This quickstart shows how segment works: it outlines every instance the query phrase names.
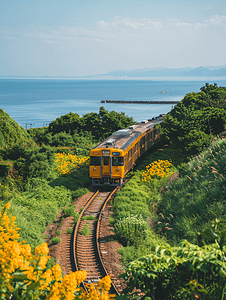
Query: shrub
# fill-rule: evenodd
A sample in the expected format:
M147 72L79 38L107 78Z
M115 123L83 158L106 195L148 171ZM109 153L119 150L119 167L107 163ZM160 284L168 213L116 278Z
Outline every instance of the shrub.
M61 230L57 230L56 232L57 236L60 236L61 234Z
M74 216L76 205L75 204L71 206L64 209L63 210L64 213L66 217L73 216Z
M111 280L110 276L100 279L97 285L90 284L88 294L80 288L80 284L87 277L87 271L82 271L72 272L64 276L62 274L62 270L59 264L54 265L54 260L48 257L49 250L47 244L44 243L35 248L34 254L32 253L30 245L25 242L19 242L20 236L18 232L19 228L15 224L15 218L7 215L7 211L10 205L8 202L0 213L0 225L1 229L0 236L0 297L2 300L9 299L80 299L94 299L92 300L104 299L108 300L113 298L108 293L111 286Z
M52 244L57 244L61 242L61 238L57 237L53 237L52 240Z
M136 215L127 217L121 219L115 223L114 228L115 233L119 241L124 245L129 245L138 244L147 237L148 232L149 228L147 222L143 219L141 215L139 216Z
M67 228L67 234L72 234L73 232L73 228Z
M148 255L140 258L135 261L128 264L124 273L120 276L126 280L127 287L123 292L126 294L133 292L135 287L144 294L144 299L148 298L158 300L167 299L165 300L176 299L205 299L207 300L224 299L225 289L226 266L224 253L225 249L222 251L217 244L206 245L202 247L189 243L185 240L178 247L163 246L158 246Z
M82 187L80 188L79 188L72 192L72 196L73 198L77 198L86 194L90 192L89 191L87 188Z

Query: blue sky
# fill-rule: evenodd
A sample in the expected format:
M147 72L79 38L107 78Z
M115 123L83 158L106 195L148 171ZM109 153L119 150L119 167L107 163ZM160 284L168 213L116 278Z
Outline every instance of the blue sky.
M213 65L217 66L226 65L226 0L206 0L184 1L172 0L129 0L92 0L0 0L0 76L14 75L19 76L78 76L100 74L119 69L130 69L164 67L193 67Z

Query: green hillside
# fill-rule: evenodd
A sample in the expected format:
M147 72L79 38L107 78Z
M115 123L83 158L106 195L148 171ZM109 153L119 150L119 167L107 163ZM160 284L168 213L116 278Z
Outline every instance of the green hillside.
M23 128L9 116L6 112L1 109L0 110L0 148L11 147L17 144L25 142L29 142L31 139L30 135L27 132L24 128Z

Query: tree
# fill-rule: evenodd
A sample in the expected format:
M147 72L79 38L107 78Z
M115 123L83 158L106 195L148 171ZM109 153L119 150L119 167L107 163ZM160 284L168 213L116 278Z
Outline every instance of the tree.
M214 137L226 129L226 87L218 87L216 84L212 85L207 84L201 88L201 92L197 93L189 93L175 106L173 110L164 117L164 134L165 138L177 147L181 148L182 150L192 154L196 153L200 151L209 144Z

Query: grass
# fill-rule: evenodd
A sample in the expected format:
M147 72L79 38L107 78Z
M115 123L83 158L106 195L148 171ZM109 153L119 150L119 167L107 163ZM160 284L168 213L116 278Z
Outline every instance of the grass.
M217 217L223 222L226 221L225 213L226 197L226 144L225 140L218 140L211 144L211 146L196 157L189 158L179 153L179 161L176 160L176 152L173 148L166 147L147 156L131 174L131 178L115 197L113 211L114 209L114 219L110 222L114 224L118 240L121 240L124 246L119 251L122 256L122 261L125 264L141 256L148 254L156 245L167 244L177 245L182 239L186 239L190 242L195 243L200 243L200 238L198 238L198 233L210 227L211 222ZM166 178L150 180L146 182L142 182L142 174L149 164L158 159L166 160L171 160L173 164L172 171L177 171L178 176L177 180L170 181ZM118 228L121 222L125 222L135 215L141 216L149 225L144 236L141 241L134 239L135 233L127 240L133 230L133 226L126 226L123 230ZM207 242L203 240L201 244ZM126 235L123 231L127 230Z
M75 225L78 221L80 214L76 212L74 214L74 223Z
M88 215L90 216L84 216L80 219L83 220L94 220L97 218L93 215Z
M169 231L162 230L169 240L177 242L181 239L186 239L190 242L194 243L198 243L198 237L197 232L202 231L210 226L212 221L213 221L217 218L224 222L226 221L225 213L226 197L226 190L225 186L226 178L226 144L225 140L219 140L213 143L212 143L210 147L194 158L187 165L182 165L179 169L179 179L173 182L164 188L163 194L158 204L158 213L156 221L161 222L163 221L162 215L168 221L169 227L173 229ZM160 230L162 222L156 225L156 230ZM169 216L173 214L173 218Z
M66 205L70 207L73 200L72 192L63 186L50 187L47 180L37 178L33 178L29 184L28 190L24 192L18 192L10 195L14 195L10 199L10 204L11 204L9 212L16 217L16 223L20 229L21 240L25 240L34 248L44 242L42 235L45 231L47 226L51 223L53 224L56 218L59 213L59 208L63 209Z
M88 223L87 221L86 223L81 231L79 232L81 235L90 236L91 231L90 230Z

